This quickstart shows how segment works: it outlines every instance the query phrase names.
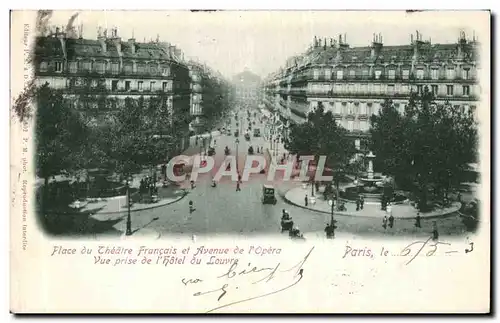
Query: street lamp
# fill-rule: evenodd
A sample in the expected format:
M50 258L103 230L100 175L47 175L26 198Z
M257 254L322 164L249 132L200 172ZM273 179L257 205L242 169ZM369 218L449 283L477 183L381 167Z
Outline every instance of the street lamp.
M237 172L239 172L238 159L238 150L239 140L237 137L235 141L236 147L236 162Z
M131 212L130 208L131 208L130 189L130 183L132 179L132 177L130 176L128 176L126 181L127 199L126 199L128 211L127 214L126 231L126 235L128 236L132 235L131 224Z
M335 237L335 229L337 228L335 224L336 222L334 219L334 203L333 199L330 199L328 202L331 207L331 220L330 224L325 230L327 234L327 238L332 239Z
M328 202L328 203L331 207L331 224L333 227L334 219L334 203L333 199L330 199Z

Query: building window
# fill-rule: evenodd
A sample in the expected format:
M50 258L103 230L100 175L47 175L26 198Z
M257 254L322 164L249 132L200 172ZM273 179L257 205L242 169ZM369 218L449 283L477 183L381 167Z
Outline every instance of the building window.
M143 74L145 73L145 65L142 63L138 64L137 65L137 72Z
M104 69L105 63L103 62L98 62L96 65L97 72L103 74L105 71L105 67Z
M157 68L158 68L156 64L150 64L149 69L149 73L153 75L156 75L157 73Z
M395 77L396 71L394 69L390 69L388 72L388 78L392 80L396 78Z
M402 102L399 106L399 111L401 115L404 115L405 113L405 104L403 103Z
M470 79L470 71L467 67L466 69L463 69L462 72L462 79L466 80Z
M437 80L439 76L439 70L435 68L431 69L431 77L433 80Z
M476 106L472 105L471 104L469 112L471 113L475 113L476 109Z
M423 94L423 85L417 85L417 93L419 94Z
M388 87L388 93L392 95L395 93L395 85L393 84L389 84Z
M149 89L151 92L155 90L155 83L157 82L151 81L150 84L150 89Z
M463 88L463 95L465 96L469 96L470 94L470 86L466 85L464 85Z
M447 79L451 80L455 78L455 70L452 68L448 68L447 71Z
M48 68L48 63L46 62L41 62L40 65L39 69L41 73L42 72L47 72Z
M78 66L77 62L71 62L67 63L69 64L69 72L72 73L76 73L78 68Z
M435 97L438 93L438 85L431 85L431 89L434 96L435 94Z
M382 71L380 70L376 70L375 73L375 79L380 79L380 77L382 73Z
M125 63L124 66L124 72L128 74L134 73L133 72L133 64L131 63Z
M331 71L330 69L326 69L325 68L324 73L326 79L330 79L331 77Z
M55 62L55 72L62 72L62 62Z
M354 84L349 84L348 91L350 93L354 93Z
M319 75L320 73L319 69L314 69L313 72L313 77L315 80L319 79Z
M143 90L143 81L138 81L138 90L141 91Z
M362 102L360 104L360 114L362 115L366 115L366 103Z
M119 63L115 62L113 62L111 66L111 70L113 74L115 74L119 73Z
M409 79L410 70L406 69L402 71L402 78L405 80Z
M342 107L340 103L341 102L335 102L335 113L340 115L342 113L341 111Z
M352 79L354 79L356 75L356 74L355 70L350 70L349 73L349 77Z
M131 81L125 81L125 89L126 91L130 91L131 85Z
M378 115L379 113L380 108L380 104L378 103L374 103L373 108L373 114Z
M338 70L336 73L336 78L340 80L341 79L343 79L343 72L342 70Z
M423 79L424 77L424 69L417 69L416 78L419 79Z
M453 85L447 85L447 95L452 96L453 94Z
M117 91L118 87L118 80L112 80L112 91Z
M380 94L381 90L381 85L379 84L374 84L373 89L374 87L374 93L376 94Z
M369 77L369 71L368 69L364 69L362 72L363 78L365 78L365 79Z
M347 105L347 114L350 115L354 115L353 103L351 102L350 101Z
M162 70L162 75L165 76L169 76L170 74L170 67L166 66L168 67L163 67Z
M355 139L355 147L358 151L360 148L360 139Z
M168 82L163 82L162 85L162 90L165 91L167 90Z
M89 61L85 61L84 63L83 61L82 67L83 71L91 71L92 67L92 63Z
M354 124L353 120L348 120L347 123L347 128L349 131L353 131L354 125Z

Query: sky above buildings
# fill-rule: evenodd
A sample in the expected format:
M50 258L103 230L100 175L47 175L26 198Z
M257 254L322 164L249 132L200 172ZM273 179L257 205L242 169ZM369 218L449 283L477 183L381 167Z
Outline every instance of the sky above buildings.
M338 39L339 34L346 34L348 43L352 46L367 46L371 43L374 33L382 33L384 45L401 45L410 43L410 35L418 30L422 35L423 40L431 39L432 43L456 43L460 30L465 30L468 37L472 37L473 31L483 41L490 38L488 25L483 22L489 16L479 12L444 12L406 13L401 11L385 12L356 11L352 12L340 11L229 11L207 12L171 11L106 11L80 11L74 25L83 24L83 38L96 39L98 26L110 28L118 26L118 33L125 41L133 35L139 42L154 40L159 36L160 41L170 42L183 50L186 58L194 58L221 72L225 76L231 79L234 75L247 69L263 78L285 64L287 58L304 52L311 44L314 36ZM66 25L68 20L76 11L55 11L50 18L50 24L59 25Z

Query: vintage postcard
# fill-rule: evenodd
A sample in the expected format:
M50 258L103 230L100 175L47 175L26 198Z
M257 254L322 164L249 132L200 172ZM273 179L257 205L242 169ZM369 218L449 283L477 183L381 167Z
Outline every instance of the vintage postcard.
M490 12L486 11L158 11L38 11L11 11L11 143L10 162L11 312L18 313L486 313L490 312Z

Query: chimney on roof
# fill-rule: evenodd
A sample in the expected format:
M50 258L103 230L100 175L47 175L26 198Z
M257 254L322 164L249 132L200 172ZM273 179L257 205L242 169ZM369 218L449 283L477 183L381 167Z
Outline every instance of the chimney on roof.
M103 53L107 51L107 46L106 41L107 37L107 30L103 30L102 27L98 27L98 33L97 31L98 36L97 38L101 46L102 51Z
M420 53L422 46L424 43L422 40L422 33L421 35L417 29L416 33L416 37L415 40L412 33L411 38L411 42L414 49L414 53L413 57L414 61L416 58L417 60L420 55Z
M382 35L379 33L380 34L375 34L374 32L371 48L371 57L374 58L378 57L379 56L382 49L383 45Z
M344 34L344 38L343 39L341 33L339 36L339 49L343 49L342 50L349 48L349 46L346 41L346 34Z
M458 59L464 59L466 51L467 51L467 44L468 44L465 32L463 31L461 31L459 35L457 50L459 52L457 53Z
M130 52L133 54L135 54L136 50L136 42L135 38L131 37L133 38L128 39L128 43L130 48Z
M116 48L119 55L120 57L121 55L121 39L118 35L118 31L117 27L114 27L112 30L112 41Z
M327 48L327 42L326 37L324 40L324 44L323 49L326 50Z
M66 33L61 31L62 32L57 32L57 35L56 35L59 40L61 44L62 51L65 59L67 58L66 43ZM59 28L56 29L59 30ZM64 30L63 28L62 30Z

